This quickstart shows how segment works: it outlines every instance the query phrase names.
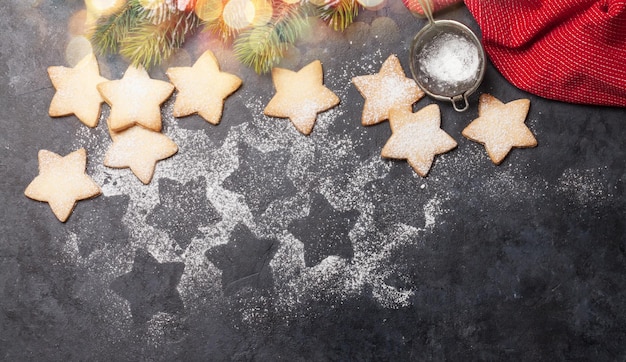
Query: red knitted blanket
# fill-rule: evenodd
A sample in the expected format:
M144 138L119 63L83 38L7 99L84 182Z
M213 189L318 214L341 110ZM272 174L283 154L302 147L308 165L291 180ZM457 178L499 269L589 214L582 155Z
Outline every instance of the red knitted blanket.
M476 20L482 32L482 41L487 54L494 65L508 81L521 89L546 98L575 103L618 106L626 106L626 0L465 0L465 4ZM436 4L451 1L435 0Z

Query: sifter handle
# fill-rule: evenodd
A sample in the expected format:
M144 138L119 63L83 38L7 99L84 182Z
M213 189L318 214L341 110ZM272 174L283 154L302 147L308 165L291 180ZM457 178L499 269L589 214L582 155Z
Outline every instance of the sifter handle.
M463 94L452 97L450 99L454 108L457 112L463 112L467 110L469 105L466 93L463 93ZM457 102L462 100L464 104L463 104L462 108L457 106Z
M433 5L431 1L432 0L418 0L419 3L424 12L424 13L428 19L430 25L434 24L433 11Z

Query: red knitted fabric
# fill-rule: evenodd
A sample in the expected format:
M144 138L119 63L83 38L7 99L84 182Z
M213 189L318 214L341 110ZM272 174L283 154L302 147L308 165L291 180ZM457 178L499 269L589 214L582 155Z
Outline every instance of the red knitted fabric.
M514 85L531 93L547 98L576 103L603 105L626 106L626 0L465 0L466 5L481 28L484 47L495 67Z

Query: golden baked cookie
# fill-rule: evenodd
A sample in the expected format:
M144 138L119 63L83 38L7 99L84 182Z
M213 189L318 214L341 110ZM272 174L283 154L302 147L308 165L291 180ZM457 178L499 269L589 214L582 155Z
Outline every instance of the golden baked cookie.
M157 132L161 130L161 104L167 100L174 90L174 86L168 82L151 79L144 68L129 66L122 79L107 81L98 85L98 90L106 102L110 105L109 126L113 131L120 131L138 125Z
M501 163L513 147L522 148L535 147L538 143L529 128L525 125L525 121L530 105L530 99L520 99L504 104L496 98L488 94L481 94L479 101L479 117L474 120L462 131L462 135L473 141L483 144L487 152L493 163L497 165Z
M389 114L392 109L399 109L405 111L412 111L412 105L424 96L424 92L420 89L414 80L406 77L401 65L396 55L391 54L382 65L379 72L375 74L358 76L351 79L353 83L365 100L361 119L362 125L367 126L376 124L389 119Z
M80 149L65 156L61 156L53 152L41 149L38 154L39 168L39 174L28 186L25 191L25 196L38 201L47 202L55 215L61 222L65 222L71 213L77 201L90 198L101 194L101 188L85 173L87 155L85 149Z
M314 126L318 113L329 109L337 105L340 101L337 95L323 85L323 72L321 62L317 59L296 72L287 69L277 68L272 68L272 77L276 92L264 110L264 115L282 118L289 118L298 131L306 135L310 134Z
M149 130L139 126L134 126L120 132L110 131L113 142L105 154L104 165L113 168L130 168L140 181L145 184L149 184L152 180L157 162L170 157L178 151L178 146L168 137L161 133Z
M453 138L440 128L440 114L439 107L435 104L431 104L414 113L400 109L391 109L390 114L390 123L392 134L382 150L381 155L386 158L405 159L418 175L426 178L436 155L450 151L458 145Z
M225 99L241 86L243 80L232 74L220 71L218 62L212 51L206 50L192 67L168 67L166 74L177 90L176 98L173 109L173 115L178 118L196 113L210 123L216 126L220 121Z
M100 75L96 56L92 53L85 57L72 68L60 66L52 66L48 68L48 75L56 91L52 99L49 109L49 115L52 117L60 117L74 114L82 123L89 127L95 127L98 123L101 111L101 105L104 101L97 89L97 85L108 80Z

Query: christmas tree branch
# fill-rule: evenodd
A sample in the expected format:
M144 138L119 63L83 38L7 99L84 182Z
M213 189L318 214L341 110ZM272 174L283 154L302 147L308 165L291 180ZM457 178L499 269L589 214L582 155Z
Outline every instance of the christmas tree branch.
M127 2L115 13L107 17L102 17L97 20L95 27L91 34L90 40L95 50L99 54L115 53L119 51L120 43L127 35L131 28L135 28L140 20L141 6L137 0L132 0Z
M309 25L307 17L310 12L308 5L294 5L280 4L278 7L271 21L265 24L248 29L241 33L234 43L234 51L236 56L242 64L252 67L258 73L266 73L280 61L288 47L294 43L302 34L305 28Z
M336 31L344 31L354 20L357 17L359 9L359 5L356 0L338 0L318 7L319 15L320 18Z
M233 46L236 57L245 65L253 68L258 73L266 73L284 57L285 53L300 37L309 25L308 17L319 17L335 30L342 31L352 23L357 15L360 6L356 0L334 0L322 5L317 5L308 0L290 4L281 0L268 0L255 3L256 18L244 29L232 26L225 21L223 11L229 0L204 0L190 3L186 2L180 8L177 0L164 0L145 4L140 0L128 0L116 13L99 18L90 38L96 52L100 54L118 53L127 58L136 66L141 65L147 69L159 64L181 46L187 37L203 24L206 30L216 32L225 43L235 39Z
M165 59L169 58L170 55L183 44L187 36L192 34L199 24L199 20L193 12L185 13L177 12L173 12L156 24L149 19L145 19L140 22L128 32L126 37L121 41L119 53L123 56L128 58L134 66L142 65L146 69L159 64Z

